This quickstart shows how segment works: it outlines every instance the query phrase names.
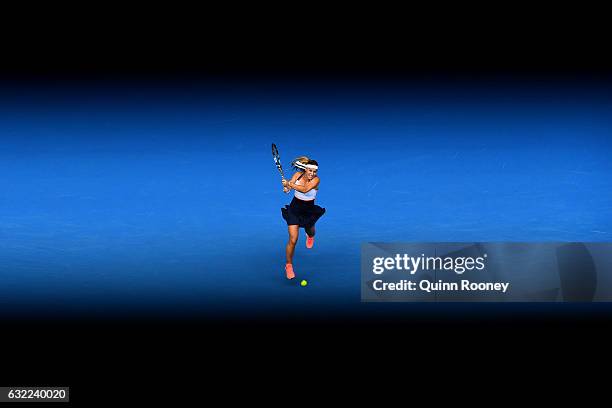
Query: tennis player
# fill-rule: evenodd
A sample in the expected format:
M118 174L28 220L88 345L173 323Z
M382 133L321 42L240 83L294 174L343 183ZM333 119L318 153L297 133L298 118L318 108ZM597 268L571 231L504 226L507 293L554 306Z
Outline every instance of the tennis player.
M307 235L306 247L310 249L314 246L315 227L315 223L325 212L325 208L315 205L315 198L319 189L320 179L317 174L318 170L318 162L305 156L296 158L292 163L292 167L297 171L289 180L282 179L284 193L288 193L292 190L296 191L290 204L281 209L282 215L288 226L289 239L286 248L286 275L287 279L291 279L295 278L292 261L299 233L299 227L304 228Z

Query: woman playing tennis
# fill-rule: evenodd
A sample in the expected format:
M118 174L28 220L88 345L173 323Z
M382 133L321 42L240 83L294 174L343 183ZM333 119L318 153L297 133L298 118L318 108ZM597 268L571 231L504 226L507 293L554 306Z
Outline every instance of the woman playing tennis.
M289 239L286 248L286 275L287 279L292 279L296 276L293 269L292 260L299 233L299 227L304 228L307 235L306 247L310 249L314 246L315 227L315 223L325 212L325 208L315 205L315 198L319 189L320 179L317 175L318 165L316 161L304 156L296 158L292 163L292 167L297 171L289 180L282 179L283 191L288 194L292 189L296 191L290 204L281 209L282 215L288 226Z

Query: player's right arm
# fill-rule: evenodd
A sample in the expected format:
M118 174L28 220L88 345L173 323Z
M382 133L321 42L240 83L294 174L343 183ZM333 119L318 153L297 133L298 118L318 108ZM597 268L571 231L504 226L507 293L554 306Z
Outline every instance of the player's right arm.
M293 184L302 173L298 172L295 172L290 180ZM290 192L291 190L287 183L284 183L283 184L283 191L286 193ZM286 180L284 181L286 182Z

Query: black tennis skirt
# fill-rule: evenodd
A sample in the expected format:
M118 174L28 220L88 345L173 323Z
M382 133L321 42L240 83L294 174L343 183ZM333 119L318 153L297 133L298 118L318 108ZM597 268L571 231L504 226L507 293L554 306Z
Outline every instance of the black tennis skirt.
M314 204L314 200L308 201L301 200L295 197L294 197L290 204L281 209L282 215L288 225L298 225L303 228L309 228L314 225L319 218L325 213L326 209Z

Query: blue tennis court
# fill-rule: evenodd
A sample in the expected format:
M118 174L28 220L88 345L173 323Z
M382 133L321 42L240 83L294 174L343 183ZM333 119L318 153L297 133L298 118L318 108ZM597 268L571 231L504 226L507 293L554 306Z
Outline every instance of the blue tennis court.
M417 306L361 304L359 291L360 243L371 241L612 241L611 85L607 82L433 81L418 82L309 82L89 83L49 84L25 87L5 84L0 92L0 166L3 187L0 202L0 299L4 314L117 315L134 312L158 316L194 314L212 317L273 315L278 316L367 313L386 308L425 308ZM292 199L283 193L269 147L276 142L287 174L290 160L303 154L318 160L321 183L316 203L328 210L318 223L314 250L307 250L302 229L294 260L297 280L287 281L284 276L284 253L288 230L279 210ZM308 287L299 287L300 279L308 279Z

